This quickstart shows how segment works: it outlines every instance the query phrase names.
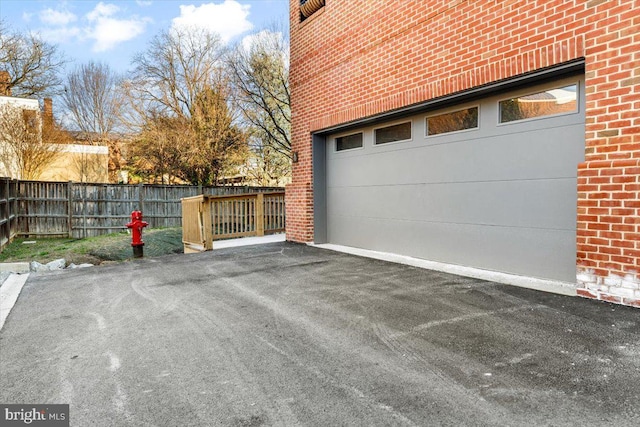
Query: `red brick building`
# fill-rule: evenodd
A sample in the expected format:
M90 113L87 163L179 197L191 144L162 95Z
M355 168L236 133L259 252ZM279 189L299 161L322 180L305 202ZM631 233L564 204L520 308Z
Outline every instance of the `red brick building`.
M441 0L291 0L291 58L292 132L294 159L292 184L287 187L287 239L300 242L329 243L400 254L442 263L560 283L578 295L640 307L640 9L640 0Z

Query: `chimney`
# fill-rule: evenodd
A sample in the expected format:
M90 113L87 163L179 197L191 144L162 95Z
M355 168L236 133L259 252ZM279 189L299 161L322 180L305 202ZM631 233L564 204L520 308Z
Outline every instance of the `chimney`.
M43 115L44 125L47 126L52 126L53 124L53 120L52 99L50 98L44 98L44 106Z
M11 85L10 87L11 77L8 71L0 70L0 96L11 96Z

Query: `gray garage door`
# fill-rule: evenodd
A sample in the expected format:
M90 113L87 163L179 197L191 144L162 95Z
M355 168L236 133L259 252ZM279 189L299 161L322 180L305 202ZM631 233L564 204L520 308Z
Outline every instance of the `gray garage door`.
M326 140L326 172L327 238L330 243L405 255L436 261L527 276L574 282L576 259L576 167L584 158L584 87L582 78L574 77L445 109L329 136Z

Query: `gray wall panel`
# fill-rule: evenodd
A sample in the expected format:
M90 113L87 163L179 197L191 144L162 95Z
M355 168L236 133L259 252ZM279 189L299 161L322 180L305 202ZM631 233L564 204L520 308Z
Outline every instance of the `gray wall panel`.
M574 230L576 223L575 215L558 215L557 211L575 211L576 201L576 178L550 180L477 182L391 186L347 187L333 187L329 193L328 204L328 214L353 217L364 216L376 218L404 219L414 221L443 222L494 225L504 225L514 227L521 227Z
M435 223L425 222L361 217L357 218L339 217L328 215L331 225L328 238L331 243L410 256L435 261L540 278L551 278L568 282L575 282L575 231L517 228L498 226L486 226L473 224Z
M420 144L414 141L395 144L395 150L378 151L379 146L366 146L364 150L358 150L354 153L333 152L331 140L328 145L328 166L327 187L342 186L396 185L420 183L538 179L564 177L575 177L577 173L576 165L584 159L584 125L572 125L558 128L548 128L535 132L530 131L519 134L509 134L445 144ZM470 137L474 136L474 132L464 132ZM568 168L569 163L575 167Z
M327 240L332 243L408 255L432 260L524 275L568 281L575 281L576 176L578 163L584 159L584 113L581 82L579 112L500 125L497 124L497 102L508 97L522 95L551 87L541 86L462 105L457 108L479 105L479 129L431 137L425 137L425 114L412 116L413 133L411 141L373 146L373 130L383 124L360 129L364 134L364 148L336 153L334 139L338 134L326 137L326 184ZM576 77L557 82L554 86L580 81Z

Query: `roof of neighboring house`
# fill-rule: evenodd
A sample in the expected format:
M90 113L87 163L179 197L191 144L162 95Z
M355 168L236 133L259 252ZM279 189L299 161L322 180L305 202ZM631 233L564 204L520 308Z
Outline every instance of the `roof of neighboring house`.
M85 154L102 154L107 155L109 154L109 150L107 146L97 145L91 145L69 144L64 144L59 147L60 152L70 153Z
M25 109L34 110L38 110L40 109L39 105L38 100L32 99L15 97L7 96L0 96L0 105L9 104Z
M110 133L105 141L100 134L95 132L73 131L68 131L74 140L79 142L84 141L94 143L104 142L108 141L121 141L125 140L130 139L130 136L125 134L119 133Z

